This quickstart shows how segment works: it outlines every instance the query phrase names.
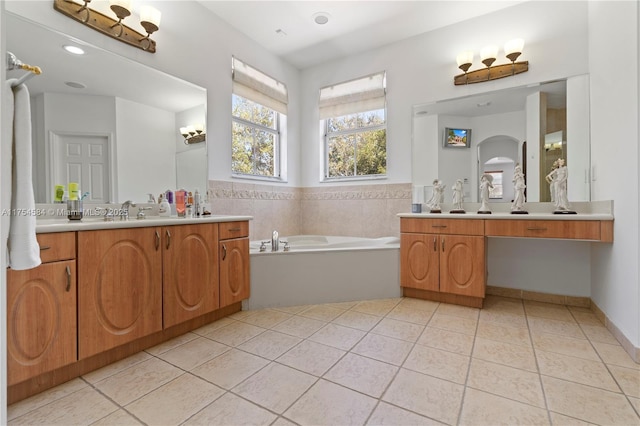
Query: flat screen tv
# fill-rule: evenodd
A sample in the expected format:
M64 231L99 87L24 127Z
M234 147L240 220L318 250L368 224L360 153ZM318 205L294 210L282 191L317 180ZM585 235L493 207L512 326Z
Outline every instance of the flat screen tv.
M470 148L471 136L471 129L457 128L452 128L446 127L444 134L444 148Z

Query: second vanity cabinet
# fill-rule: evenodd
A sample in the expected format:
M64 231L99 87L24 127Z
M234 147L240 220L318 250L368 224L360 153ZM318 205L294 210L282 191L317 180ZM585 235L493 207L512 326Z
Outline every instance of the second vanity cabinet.
M220 261L220 307L224 307L249 298L250 294L249 241L249 235L248 222L229 222L220 224L220 241L219 245Z

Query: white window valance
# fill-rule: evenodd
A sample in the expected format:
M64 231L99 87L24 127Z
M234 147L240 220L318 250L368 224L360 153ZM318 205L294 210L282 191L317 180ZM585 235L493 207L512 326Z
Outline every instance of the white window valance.
M325 87L320 89L320 99L319 103L320 119L324 119L332 117L337 117L349 114L374 110L385 108L386 84L386 72L379 73L356 79Z
M288 94L286 85L233 57L232 64L233 93L272 109L283 114L287 115Z

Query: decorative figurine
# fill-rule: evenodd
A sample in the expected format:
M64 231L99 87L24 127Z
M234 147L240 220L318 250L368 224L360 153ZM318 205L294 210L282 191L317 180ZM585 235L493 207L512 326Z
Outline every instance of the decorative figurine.
M556 197L556 192L555 171L558 167L558 159L557 159L553 162L552 166L551 171L545 178L545 179L549 185L550 189L550 192L551 202L555 203L556 200L555 195Z
M556 160L558 166L550 172L546 177L547 182L550 182L550 190L552 194L552 200L554 203L556 208L553 214L576 214L575 211L570 210L570 204L567 197L567 188L568 170L566 166L565 161L562 157Z
M463 185L463 181L459 178L455 183L453 190L453 208L449 213L462 213L462 214L466 213L463 207L464 198Z
M433 182L433 192L431 197L426 204L427 204L430 209L430 213L441 213L441 209L440 205L444 200L444 192L445 186L440 180L436 179Z
M525 176L519 163L517 163L514 169L514 173L512 181L514 185L514 194L515 192L514 200L511 207L511 214L529 214L525 209L524 211L525 196L524 191L526 187L525 180Z
M488 203L489 203L489 195L490 189L493 189L493 183L492 185L493 177L491 174L483 173L480 179L480 190L481 204L478 214L490 214L492 213Z

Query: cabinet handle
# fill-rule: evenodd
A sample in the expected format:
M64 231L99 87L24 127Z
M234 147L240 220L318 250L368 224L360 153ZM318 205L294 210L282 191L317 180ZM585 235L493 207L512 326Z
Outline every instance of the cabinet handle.
M222 247L223 250L222 257L223 262L226 258L227 253L227 249L225 244L223 244Z
M445 239L446 238L442 237L442 252L446 251L445 250Z
M433 249L435 253L437 250L437 239L435 236L433 239Z
M40 251L43 251L51 249L51 246L41 246L40 249Z
M156 229L155 234L155 250L157 251L159 249L160 241L160 236L158 231Z
M166 230L165 231L167 240L166 245L166 249L168 250L170 246L171 235L168 229Z
M446 225L432 225L432 228L445 228L448 226Z
M69 293L71 286L71 271L69 266L66 266L67 284L65 289L67 293L68 291Z
M532 231L545 231L548 229L545 227L528 227L527 230Z

